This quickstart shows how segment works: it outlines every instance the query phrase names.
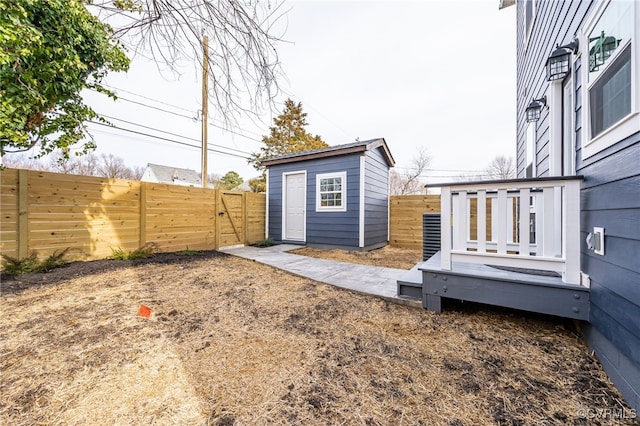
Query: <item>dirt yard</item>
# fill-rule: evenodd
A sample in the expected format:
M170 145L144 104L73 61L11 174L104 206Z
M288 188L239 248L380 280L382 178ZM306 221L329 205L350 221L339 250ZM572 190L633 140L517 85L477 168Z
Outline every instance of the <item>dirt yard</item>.
M62 424L255 425L467 425L638 424L636 420L617 418L594 419L597 410L629 410L575 332L571 322L472 305L450 305L442 315L395 304L307 280L252 262L213 251L194 256L163 254L142 262L100 261L73 264L51 272L3 280L0 325L0 423L10 425ZM142 302L153 308L150 319L136 316Z
M366 252L350 251L340 250L336 249L332 250L323 250L314 248L306 247L294 250L289 252L301 255L345 262L377 266L383 266L391 268L404 269L409 270L423 259L421 250L416 250L387 246L383 247L383 248Z

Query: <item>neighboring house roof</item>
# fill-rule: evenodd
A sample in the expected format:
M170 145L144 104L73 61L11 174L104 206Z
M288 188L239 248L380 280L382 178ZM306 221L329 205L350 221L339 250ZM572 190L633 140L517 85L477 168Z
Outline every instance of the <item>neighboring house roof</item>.
M389 150L384 138L380 138L370 140L351 143L313 150L299 152L276 157L263 161L262 165L267 166L302 161L361 152L380 148L388 166L393 167L395 162Z
M158 183L175 183L185 185L201 185L201 178L195 170L160 165L148 163L145 171L144 178L147 178L147 171L152 173Z
M499 10L509 7L515 4L515 0L499 0Z

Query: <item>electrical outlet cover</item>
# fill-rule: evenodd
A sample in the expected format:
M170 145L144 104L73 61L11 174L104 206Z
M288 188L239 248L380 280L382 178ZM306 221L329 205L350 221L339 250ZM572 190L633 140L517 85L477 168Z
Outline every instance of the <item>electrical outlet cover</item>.
M594 227L593 234L594 232L594 253L604 256L605 252L605 233L603 227Z

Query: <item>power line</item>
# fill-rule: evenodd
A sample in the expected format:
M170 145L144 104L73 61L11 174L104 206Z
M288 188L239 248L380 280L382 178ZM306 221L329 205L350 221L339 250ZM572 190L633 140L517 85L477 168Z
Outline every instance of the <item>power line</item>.
M433 169L429 168L424 170L425 174L427 172L460 172L467 173L465 172L472 173L483 173L484 171L485 170L463 169ZM394 168L398 169L407 170L415 170L415 168L407 167L401 167L395 166Z
M198 145L195 145L159 136L152 135L147 133L137 131L103 123L95 121L89 121L90 123L99 125L119 130L153 138L177 144L195 148L199 149L202 148ZM249 158L245 156L237 154L222 151L211 148L208 148L208 151L249 160Z
M149 97L133 92L113 86L105 84L102 84L105 86L111 89L116 90L127 93L133 95L161 104L175 108L181 110L188 112L193 112L193 110L182 107L172 104L156 99Z
M109 88L127 93L148 100L180 110L193 113L193 109L189 109L166 102L130 91L113 86L105 84ZM169 113L182 117L193 119L195 118L192 116L185 116L185 115L166 110L146 104L118 96L117 99L121 99L130 102ZM220 126L215 123L210 121L209 124L219 129L253 140L257 140L243 134L235 132L233 130ZM249 133L259 137L263 135L244 129L243 132Z
M167 134L169 135L178 137L197 142L201 142L199 139L193 138L170 132L152 127L136 123L119 118L103 114L99 114L102 116L114 120L123 122L132 125L155 131L161 133ZM233 148L230 148L222 145L214 144L209 144L217 147L237 152L248 155L252 153Z
M125 101L156 110L174 115L192 120L195 118L193 117L178 113L143 103L122 97L117 98ZM251 137L217 125L213 123L209 122L210 125L217 128L222 130L244 138L258 142L261 142L261 140Z
M168 106L181 110L189 112L193 112L193 110L182 107L176 105L143 95L113 86L104 84L108 87L127 93L155 102ZM216 125L215 123L209 122L212 126L220 128L222 130L232 132L232 130ZM259 137L263 136L257 133L244 129L243 128L243 132L248 133Z

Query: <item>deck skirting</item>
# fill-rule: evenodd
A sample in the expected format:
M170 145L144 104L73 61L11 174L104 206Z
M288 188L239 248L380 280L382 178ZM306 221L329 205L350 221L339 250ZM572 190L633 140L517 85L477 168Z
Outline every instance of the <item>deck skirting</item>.
M503 270L484 265L453 262L451 270L441 269L439 252L432 257L417 267L422 273L422 302L425 309L441 312L441 298L448 298L487 304L587 321L589 321L590 289L582 286L564 283L560 277L537 275Z

